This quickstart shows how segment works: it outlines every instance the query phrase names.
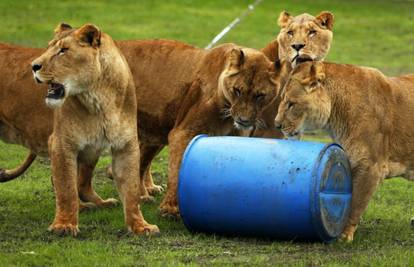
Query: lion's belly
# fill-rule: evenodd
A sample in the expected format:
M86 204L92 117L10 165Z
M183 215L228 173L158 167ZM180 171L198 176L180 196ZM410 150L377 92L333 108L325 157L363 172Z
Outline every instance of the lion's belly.
M44 140L39 140L36 138L27 138L24 133L12 127L1 121L0 122L0 139L6 143L13 144L21 145L29 149L33 152L40 156L48 157L48 153L47 138Z
M402 163L396 162L388 162L386 165L387 173L385 178L390 178L400 176L408 180L414 181L414 169L413 169L406 165Z
M105 149L109 148L110 144L108 140L102 134L95 136L91 137L80 140L79 147L79 158L82 162L89 163L93 163L100 155Z

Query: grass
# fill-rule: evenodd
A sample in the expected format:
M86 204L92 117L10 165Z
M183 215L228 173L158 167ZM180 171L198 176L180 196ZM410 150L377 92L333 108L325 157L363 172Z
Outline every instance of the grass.
M386 181L374 196L358 230L355 241L351 244L335 243L331 245L248 238L234 238L189 233L180 221L172 221L160 218L156 210L162 196L157 197L156 203L143 205L143 211L147 219L161 228L162 236L154 238L133 237L126 234L121 207L85 212L80 215L81 235L76 239L69 237L62 238L49 234L46 230L54 215L54 197L50 182L50 168L46 160L38 160L22 178L0 186L0 266L94 266L247 265L352 266L414 266L414 233L409 224L410 217L414 216L414 184L401 179ZM1 0L0 5L0 40L29 46L44 47L58 22L64 21L76 26L88 22L93 22L117 39L169 38L182 40L203 48L223 27L244 10L250 1L223 0L203 1L199 0L163 1L23 1ZM265 1L260 7L225 38L222 42L234 42L256 48L262 47L278 33L276 21L279 12L285 8L293 14L305 12L315 14L322 10L331 10L336 16L334 43L328 59L332 61L373 66L379 68L389 75L414 72L414 61L406 59L412 57L414 36L414 1L321 1ZM0 167L12 167L18 165L27 152L24 148L0 143ZM112 182L104 177L104 169L111 159L104 157L99 163L94 180L97 191L104 197L118 196ZM167 175L167 151L165 149L155 160L154 167L156 182L165 184ZM316 135L313 140L323 141L327 140Z

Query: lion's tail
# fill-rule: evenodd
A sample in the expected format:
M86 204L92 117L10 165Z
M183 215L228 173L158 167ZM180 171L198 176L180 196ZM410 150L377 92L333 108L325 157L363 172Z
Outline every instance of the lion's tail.
M35 159L37 155L35 153L31 152L30 152L23 163L19 166L15 168L10 170L2 169L0 167L0 183L10 181L20 176L30 167L32 163Z

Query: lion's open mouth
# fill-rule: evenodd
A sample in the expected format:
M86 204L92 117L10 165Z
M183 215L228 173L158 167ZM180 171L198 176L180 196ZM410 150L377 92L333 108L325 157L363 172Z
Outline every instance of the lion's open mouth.
M63 85L58 83L55 83L51 82L50 84L49 82L48 93L46 97L47 98L58 99L62 99L65 95L65 89Z

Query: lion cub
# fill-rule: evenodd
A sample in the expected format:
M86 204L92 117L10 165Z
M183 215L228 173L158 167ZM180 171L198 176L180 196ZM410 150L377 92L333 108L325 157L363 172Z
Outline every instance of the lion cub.
M54 113L54 125L53 132L49 139L49 153L51 158L53 179L56 197L56 214L53 222L49 229L56 233L68 233L76 236L78 232L78 203L77 174L80 164L95 164L101 153L106 147L110 147L113 159L112 166L115 180L124 208L125 220L129 230L136 234L147 233L159 233L157 226L148 224L144 219L139 208L139 168L138 163L140 154L136 124L137 120L137 108L134 81L126 60L114 43L110 36L101 32L95 25L87 24L78 29L72 29L49 43L48 49L39 57L32 62L32 67L35 79L39 82L48 83L49 89L46 99L46 105L56 109Z
M307 62L298 66L292 73L282 93L282 99L275 122L286 136L294 136L299 134L305 126L318 127L324 127L331 132L335 140L344 147L350 159L353 179L353 195L350 216L341 237L344 241L352 241L358 223L379 183L385 178L401 176L414 181L414 75L395 77L387 77L377 70L349 65L315 62Z

